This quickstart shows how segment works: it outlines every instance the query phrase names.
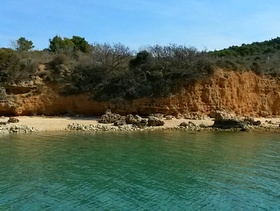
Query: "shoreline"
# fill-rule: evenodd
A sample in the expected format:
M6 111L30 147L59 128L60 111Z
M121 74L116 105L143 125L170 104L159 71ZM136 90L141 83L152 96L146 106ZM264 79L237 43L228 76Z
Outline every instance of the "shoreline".
M214 119L208 118L200 120L187 119L183 118L178 119L174 118L172 120L168 120L164 119L164 126L157 126L145 127L141 128L128 124L120 126L114 126L112 123L108 124L103 123L99 123L100 116L86 117L57 116L19 116L15 118L20 121L16 123L10 123L6 125L0 125L0 133L4 134L7 133L19 133L42 132L76 131L86 131L90 132L105 131L145 131L168 130L196 131L243 131L239 128L222 129L210 127L214 124ZM280 118L254 118L262 123L260 126L251 126L246 129L246 131L259 131L276 132L280 132ZM10 117L1 117L0 122L7 122ZM187 127L183 127L179 125L183 122L189 123Z

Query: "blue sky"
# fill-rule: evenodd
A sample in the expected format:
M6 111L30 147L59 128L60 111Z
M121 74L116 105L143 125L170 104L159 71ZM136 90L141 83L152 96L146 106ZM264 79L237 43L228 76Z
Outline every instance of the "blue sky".
M71 37L75 35L83 37L90 43L121 43L135 50L153 44L167 45L171 43L193 46L201 50L205 49L210 50L226 48L232 45L239 45L256 41L263 41L280 36L279 22L280 18L280 4L279 0L190 0L123 0L114 1L110 0L81 0L77 1L71 0L0 0L0 47L11 47L10 42L21 37L34 41L35 49L47 48L49 44L49 39L57 35L64 37Z

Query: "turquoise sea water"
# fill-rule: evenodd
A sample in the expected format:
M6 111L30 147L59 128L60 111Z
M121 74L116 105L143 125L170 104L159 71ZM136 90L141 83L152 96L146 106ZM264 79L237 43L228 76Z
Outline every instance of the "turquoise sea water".
M280 210L280 133L241 133L203 132L193 134L175 131L164 131L162 132L118 133L98 133L94 134L82 133L38 133L23 135L0 136L0 210Z

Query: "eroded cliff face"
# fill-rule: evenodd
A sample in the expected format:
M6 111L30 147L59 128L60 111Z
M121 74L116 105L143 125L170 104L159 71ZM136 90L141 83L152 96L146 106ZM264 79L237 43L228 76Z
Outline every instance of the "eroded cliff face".
M88 95L64 96L59 95L59 89L58 85L40 85L40 88L24 89L20 92L15 86L11 93L14 92L7 100L0 102L0 115L56 115L67 114L74 115L78 114L85 115L102 115L108 107L114 112L122 114L135 113L145 115L158 112L166 114L178 115L179 113L183 114L193 112L204 114L208 114L211 110L218 109L224 109L232 111L239 115L248 116L280 116L280 80L266 76L259 76L252 72L245 72L241 73L230 71L217 70L212 77L198 82L192 86L187 86L181 85L181 91L168 98L153 99L149 98L140 99L129 102L109 103L93 101Z

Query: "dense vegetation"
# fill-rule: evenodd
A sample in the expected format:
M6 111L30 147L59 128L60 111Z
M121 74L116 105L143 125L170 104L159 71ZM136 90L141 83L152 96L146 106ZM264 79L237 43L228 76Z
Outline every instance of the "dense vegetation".
M210 54L214 55L216 59L216 65L220 67L229 69L242 71L247 70L252 70L259 74L265 74L275 76L280 76L280 37L262 42L254 42L251 44L243 44L240 46L232 46L226 49L221 50L212 52Z
M22 37L13 42L13 48L0 48L0 82L3 84L17 84L24 81L30 81L37 77L41 77L45 82L60 83L64 85L63 94L71 94L88 93L92 95L95 99L104 101L121 100L125 99L129 100L144 97L163 97L171 95L181 89L180 84L189 85L202 78L210 76L216 67L232 70L241 71L252 70L260 74L268 74L279 77L280 73L280 38L239 46L233 46L222 50L209 52L203 51L199 51L195 48L172 44L167 46L150 46L138 52L133 52L127 47L121 44L98 44L90 45L84 38L77 36L70 38L63 38L56 36L49 40L49 48L39 51L33 51L33 42ZM38 70L39 63L45 65L45 69ZM1 93L5 93L2 87Z

